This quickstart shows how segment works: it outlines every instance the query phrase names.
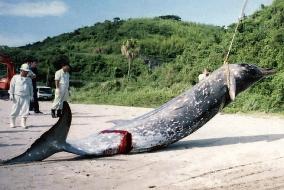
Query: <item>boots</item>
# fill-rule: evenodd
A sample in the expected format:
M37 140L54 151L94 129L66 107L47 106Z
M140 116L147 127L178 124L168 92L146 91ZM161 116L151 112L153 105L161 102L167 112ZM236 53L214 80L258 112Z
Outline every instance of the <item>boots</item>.
M60 109L57 110L57 113L55 109L51 109L51 114L52 118L55 118L63 116L62 115L62 110Z
M21 120L21 126L26 129L28 128L26 124L27 117L22 117Z
M51 114L52 118L56 118L56 111L55 113L56 110L55 109L51 109Z
M57 117L61 118L60 117L62 116L62 111L63 110L59 109L57 111Z
M10 120L10 126L11 128L15 128L16 117L11 117Z

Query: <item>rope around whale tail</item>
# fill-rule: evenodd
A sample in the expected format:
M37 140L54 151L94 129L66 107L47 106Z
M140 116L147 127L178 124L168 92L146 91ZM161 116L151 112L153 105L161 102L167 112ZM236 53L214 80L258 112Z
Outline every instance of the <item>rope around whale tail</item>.
M228 50L226 56L225 56L223 64L225 68L225 73L227 85L229 91L230 97L233 101L235 99L235 95L232 93L230 92L234 91L231 89L233 85L231 80L230 79L230 73L228 60L230 55L233 44L238 30L240 24L244 18L244 14L246 6L247 6L248 0L244 0L244 2L243 6L241 10L240 17L239 15L238 21L233 34Z
M71 111L69 106L67 102L63 102L63 114L60 118L55 125L54 125L32 144L30 148L27 149L24 153L9 160L7 160L1 163L2 164L9 164L26 163L34 161L40 161L58 152L64 151L66 146L67 146L66 139L70 128L72 117Z

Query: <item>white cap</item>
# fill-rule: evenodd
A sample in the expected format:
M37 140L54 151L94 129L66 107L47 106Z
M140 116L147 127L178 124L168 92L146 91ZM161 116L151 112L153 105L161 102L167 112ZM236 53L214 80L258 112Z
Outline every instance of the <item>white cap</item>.
M26 64L22 64L20 70L26 71L29 72L30 71L29 66L29 65L25 63Z

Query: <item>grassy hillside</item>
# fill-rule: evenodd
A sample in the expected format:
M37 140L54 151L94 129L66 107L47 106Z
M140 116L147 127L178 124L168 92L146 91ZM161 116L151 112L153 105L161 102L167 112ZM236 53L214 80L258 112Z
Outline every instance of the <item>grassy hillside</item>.
M242 61L256 64L263 67L272 67L277 68L278 72L275 76L267 79L252 88L247 92L242 94L232 106L231 104L230 110L235 111L254 111L277 112L284 112L284 1L278 0L274 1L273 5L268 7L263 7L262 9L246 19L242 24L239 30L240 34L238 36L231 62Z
M93 26L78 29L71 33L67 33L19 48L2 47L1 51L11 56L18 66L26 56L33 55L37 57L41 63L40 68L41 77L44 82L48 66L53 74L56 68L52 63L58 54L67 54L70 58L73 70L72 76L74 86L72 90L72 102L94 103L139 106L149 107L158 106L196 84L198 74L205 68L213 70L221 66L229 44L235 25L233 24L227 28L180 21L177 17L168 17L145 19L130 19L126 21L116 18L112 21L106 21L102 23L97 23ZM283 112L284 108L284 28L284 2L280 0L275 0L272 6L266 7L262 6L261 10L245 18L239 29L229 62L231 63L246 62L265 67L273 67L278 69L278 74L256 85L246 92L240 95L237 99L227 110L232 112L245 111ZM127 77L128 67L128 60L121 52L121 46L129 39L134 40L139 51L131 63L130 78ZM49 79L52 85L52 75Z

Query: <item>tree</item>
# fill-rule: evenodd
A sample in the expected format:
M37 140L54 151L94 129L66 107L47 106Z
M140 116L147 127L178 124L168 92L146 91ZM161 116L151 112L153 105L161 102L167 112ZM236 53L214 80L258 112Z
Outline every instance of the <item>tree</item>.
M265 5L263 4L261 4L261 9L264 9L265 7Z
M113 18L113 22L116 23L122 20L118 17L114 17L116 18Z
M133 61L139 54L140 49L138 45L138 41L134 39L129 39L125 41L124 41L121 47L121 51L122 55L126 57L128 60L128 80L130 77L130 72L131 64Z
M181 17L180 17L176 15L162 15L164 16L160 16L157 18L166 19L172 20L181 21Z

